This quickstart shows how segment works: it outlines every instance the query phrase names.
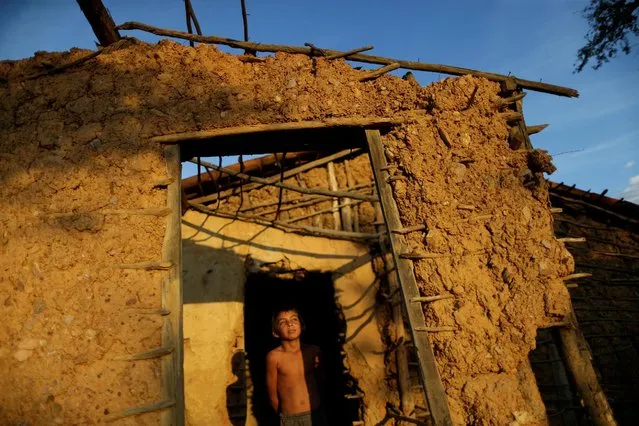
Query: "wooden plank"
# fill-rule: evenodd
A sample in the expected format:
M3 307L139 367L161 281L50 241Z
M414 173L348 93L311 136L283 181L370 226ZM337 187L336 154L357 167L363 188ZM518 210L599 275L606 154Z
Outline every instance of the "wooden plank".
M101 0L77 0L77 2L93 30L100 44L105 47L120 40L120 35L110 14L104 5Z
M472 75L485 78L491 81L501 82L512 79L518 87L546 93L570 97L579 97L578 91L570 88L493 73L480 71L461 67L402 60L384 57L362 54L349 55L348 60L359 62L383 65L387 65L398 62L402 68L406 69L456 75ZM139 30L158 35L211 44L220 44L229 46L233 48L263 52L279 52L310 55L314 49L307 47L288 46L271 44L246 42L215 36L198 36L178 31L164 29L137 22L126 22L116 28L123 30ZM341 54L345 52L328 49L320 49L328 57Z
M340 127L385 127L400 123L398 121L387 118L371 117L354 117L352 118L340 118L328 119L321 121L302 121L279 123L249 125L181 133L152 137L150 141L163 144L182 143L192 141L203 140L220 137L243 135L258 133L269 132L322 129Z
M399 257L398 253L406 251L407 249L403 236L389 232L389 230L403 228L398 209L393 196L391 187L386 181L385 172L380 169L386 166L386 160L379 130L365 130L373 170L388 234L390 235L391 246L403 298L403 302L411 327L424 326L425 320L421 304L409 303L412 299L420 296L411 261ZM418 332L411 330L413 341L420 367L421 378L425 388L426 396L433 421L436 426L443 425L452 425L446 394L439 374L427 332Z
M181 190L180 179L181 173L180 150L179 146L173 145L164 149L168 178L174 181L167 186L167 207L171 209L171 213L167 217L167 224L163 243L162 258L164 262L171 262L173 267L169 269L162 286L162 308L171 312L165 317L162 330L162 347L172 347L176 349L168 356L163 357L161 361L162 373L162 399L175 401L175 405L162 413L161 422L162 426L183 426L185 419L183 361L183 327L182 320L183 294L181 273L182 269L181 228Z

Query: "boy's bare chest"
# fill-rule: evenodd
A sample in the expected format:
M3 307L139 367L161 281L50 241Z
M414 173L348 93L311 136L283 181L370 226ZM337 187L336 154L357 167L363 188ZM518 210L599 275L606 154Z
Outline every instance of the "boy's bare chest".
M286 354L281 357L279 365L280 374L286 376L303 376L312 373L314 368L314 365L311 358L307 356L303 356L299 353L297 354Z

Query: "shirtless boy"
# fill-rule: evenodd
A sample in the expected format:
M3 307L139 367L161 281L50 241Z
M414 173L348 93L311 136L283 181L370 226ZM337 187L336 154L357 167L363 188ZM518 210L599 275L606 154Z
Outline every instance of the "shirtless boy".
M286 309L276 312L272 319L273 335L281 340L281 345L268 353L266 360L267 375L266 380L269 399L274 411L280 414L280 426L328 426L324 413L320 407L320 395L317 378L321 378L320 351L317 346L302 344L300 340L302 329L302 321L296 309Z

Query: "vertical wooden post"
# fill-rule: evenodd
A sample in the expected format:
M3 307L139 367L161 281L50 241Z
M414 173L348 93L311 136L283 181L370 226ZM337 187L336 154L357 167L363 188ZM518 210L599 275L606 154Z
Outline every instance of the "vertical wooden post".
M167 207L171 209L171 213L167 217L167 224L163 243L162 260L172 264L164 280L162 290L162 308L171 313L165 317L162 332L162 347L173 347L174 351L168 356L162 357L162 394L163 400L172 400L176 403L170 410L166 410L162 413L161 422L162 426L184 426L184 415L185 411L184 398L183 353L183 335L182 312L183 301L182 280L181 209L181 173L180 150L179 145L171 145L163 149L168 173L167 177L171 182L167 187Z
M339 198L333 198L333 211L334 229L337 230L343 229L342 228L341 218L339 208ZM327 165L327 169L329 185L329 189L332 191L336 191L338 190L334 167L334 163L330 161Z
M414 401L412 397L410 383L410 376L407 351L406 346L406 333L404 325L404 317L401 304L390 300L393 322L395 326L395 338L399 343L395 350L395 355L401 406L401 410L405 415L410 416L414 409ZM400 288L396 273L392 271L394 263L392 253L389 249L387 243L387 235L383 234L386 230L384 225L377 225L376 229L378 233L382 234L379 239L379 242L383 259L383 266L387 277L389 294L397 294ZM375 202L376 222L383 222L384 218L380 204Z
M101 46L105 47L120 40L120 35L111 16L101 0L76 0L77 2L91 26Z
M358 214L357 213L358 205L352 206L351 199L347 197L344 201L344 206L342 210L343 213L342 216L343 221L345 230L359 232ZM344 164L346 179L346 187L349 188L355 186L354 180L350 169L348 160L344 160Z
M411 329L412 338L418 361L422 381L434 425L452 425L446 394L439 374L427 332L414 330L417 325L423 327L425 319L421 304L411 302L412 298L421 296L419 291L412 267L412 261L399 257L398 253L406 251L407 247L402 236L389 231L402 228L399 212L393 196L391 186L387 183L384 169L386 165L386 160L379 130L365 130L370 157L381 205L391 244L391 249L395 263L404 304Z
M584 338L578 330L574 327L559 327L559 334L562 350L567 367L574 379L577 391L584 402L584 404L590 415L595 426L617 426L612 410L607 400L606 396L599 383L591 361L592 358L589 352L587 344ZM577 324L574 313L571 313L571 324Z

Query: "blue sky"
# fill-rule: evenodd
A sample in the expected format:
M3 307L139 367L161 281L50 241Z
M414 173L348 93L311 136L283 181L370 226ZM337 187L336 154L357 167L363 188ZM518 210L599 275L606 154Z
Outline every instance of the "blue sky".
M639 43L630 55L617 58L597 71L588 68L578 75L572 73L577 49L583 45L587 25L580 12L588 0L501 0L436 2L432 1L325 0L321 2L308 0L284 0L262 1L247 0L250 39L255 41L299 45L309 41L318 46L344 50L368 44L375 45L374 54L412 60L462 66L568 86L579 90L581 97L572 99L530 92L523 103L527 124L549 123L550 127L532 138L535 147L545 149L554 155L558 171L550 178L597 192L607 188L610 195L639 201ZM0 59L17 59L31 56L36 50L63 51L72 47L95 48L95 36L74 0L3 0L0 16ZM118 24L133 19L157 26L181 30L185 29L183 0L103 0ZM204 33L240 39L243 35L239 0L191 0ZM415 73L422 84L447 77L439 74ZM157 37L138 32L126 33L150 42L158 41ZM185 174L193 174L193 168L188 167Z

